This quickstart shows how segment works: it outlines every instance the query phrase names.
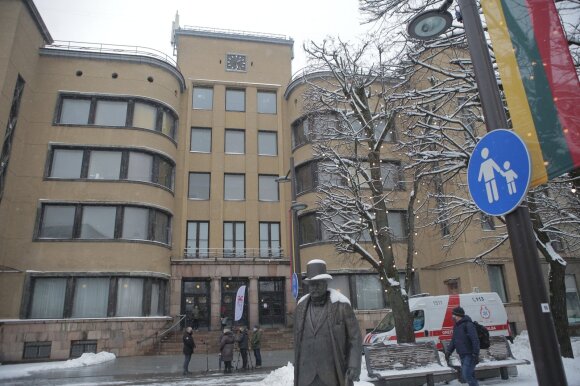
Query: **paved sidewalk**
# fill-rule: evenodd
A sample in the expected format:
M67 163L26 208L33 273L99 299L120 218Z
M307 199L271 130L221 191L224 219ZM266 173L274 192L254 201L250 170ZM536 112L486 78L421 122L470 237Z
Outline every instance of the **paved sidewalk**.
M221 373L218 369L219 363L217 354L209 354L195 353L192 357L188 370L193 374L186 376L182 376L183 355L120 357L112 361L84 367L78 367L67 369L59 369L37 372L27 376L13 379L3 379L3 384L8 385L68 385L99 384L155 384L154 379L159 380L163 379L163 383L168 382L184 382L188 377L197 378L205 376L218 377ZM233 372L237 374L246 374L250 377L254 374L258 379L261 373L262 378L276 368L282 367L293 361L293 350L283 351L262 351L262 368L245 371ZM232 364L235 368L238 354L237 353ZM241 357L237 367L241 369ZM255 366L253 355L252 362Z

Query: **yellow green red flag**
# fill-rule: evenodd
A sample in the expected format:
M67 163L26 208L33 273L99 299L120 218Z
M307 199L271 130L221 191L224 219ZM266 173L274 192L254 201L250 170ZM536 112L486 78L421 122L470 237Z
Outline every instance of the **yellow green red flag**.
M481 2L506 97L513 128L526 143L532 162L532 175L530 187L537 186L580 166L580 85L555 5L552 0L482 0Z

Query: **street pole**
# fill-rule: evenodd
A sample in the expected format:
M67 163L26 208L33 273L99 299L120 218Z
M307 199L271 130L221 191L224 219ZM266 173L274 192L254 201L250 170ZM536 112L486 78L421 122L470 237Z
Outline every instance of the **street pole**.
M539 257L528 208L520 205L516 210L506 215L507 228L527 326L537 379L540 386L567 385L567 383L554 324L550 311L547 293L539 262ZM463 21L485 120L488 131L501 128L507 128L508 124L488 50L487 44L475 0L458 0Z

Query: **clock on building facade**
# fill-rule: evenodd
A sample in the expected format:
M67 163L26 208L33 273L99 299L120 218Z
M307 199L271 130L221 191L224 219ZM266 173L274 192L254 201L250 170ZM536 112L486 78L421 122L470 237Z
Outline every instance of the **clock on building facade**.
M246 62L247 64L246 56L241 54L227 54L226 57L226 68L227 70L238 71L246 71Z

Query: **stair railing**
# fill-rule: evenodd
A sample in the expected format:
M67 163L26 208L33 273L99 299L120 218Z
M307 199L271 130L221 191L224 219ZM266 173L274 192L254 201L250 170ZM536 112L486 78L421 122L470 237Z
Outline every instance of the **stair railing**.
M159 354L161 347L161 342L164 337L181 325L182 321L185 319L186 315L184 314L182 315L177 315L173 318L177 318L177 321L172 324L171 326L160 332L156 332L153 334L137 342L140 346L144 342L150 339L153 339L153 346L155 351Z

